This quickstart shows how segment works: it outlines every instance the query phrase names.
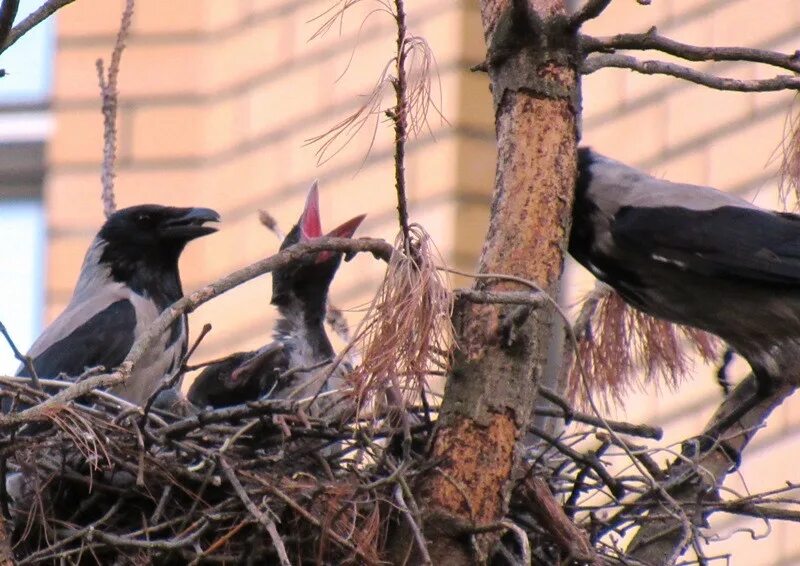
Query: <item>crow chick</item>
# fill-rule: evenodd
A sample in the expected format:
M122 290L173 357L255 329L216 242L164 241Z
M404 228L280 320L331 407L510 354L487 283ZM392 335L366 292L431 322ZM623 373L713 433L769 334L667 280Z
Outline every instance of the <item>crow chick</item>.
M337 371L325 384L320 377L320 365L333 358L335 353L324 327L329 287L340 265L343 254L324 250L299 263L295 263L273 271L271 303L277 307L281 317L273 330L274 340L257 351L236 353L222 361L209 366L199 375L188 392L189 400L199 406L224 407L257 399L271 393L271 397L300 399L314 395L322 390L340 387L346 367ZM281 251L296 243L322 237L317 186L314 182L309 192L304 209L297 223L286 236L280 247ZM351 237L364 218L361 214L329 232L326 236Z

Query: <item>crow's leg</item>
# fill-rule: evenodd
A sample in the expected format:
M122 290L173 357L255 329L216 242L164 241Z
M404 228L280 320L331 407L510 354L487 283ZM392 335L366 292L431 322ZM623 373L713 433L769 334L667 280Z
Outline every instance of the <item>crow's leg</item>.
M735 391L734 394L742 399L734 409L721 417L718 421L708 428L698 437L684 443L682 450L685 455L690 457L700 453L708 452L718 446L727 454L731 461L733 470L739 467L741 460L741 454L728 443L721 438L727 430L771 394L774 390L774 380L765 372L754 369L756 386L755 390L743 391Z
M733 359L735 352L732 348L728 347L724 352L721 363L717 371L717 381L723 391L725 398L729 395L731 389L731 385L727 375L727 371Z

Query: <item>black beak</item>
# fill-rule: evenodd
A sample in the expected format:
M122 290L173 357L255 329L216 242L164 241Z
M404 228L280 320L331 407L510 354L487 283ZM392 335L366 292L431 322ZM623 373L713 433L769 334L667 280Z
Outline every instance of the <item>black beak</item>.
M205 226L205 222L220 222L220 216L216 211L206 208L188 208L185 213L163 222L160 231L163 237L179 239L187 241L210 234L217 231L217 226Z

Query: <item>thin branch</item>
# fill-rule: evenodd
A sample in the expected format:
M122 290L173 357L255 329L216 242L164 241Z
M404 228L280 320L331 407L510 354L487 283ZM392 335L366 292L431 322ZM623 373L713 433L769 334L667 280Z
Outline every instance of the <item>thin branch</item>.
M395 0L397 36L397 50L395 58L397 76L393 81L396 98L396 104L393 110L386 112L394 123L395 137L395 181L397 196L397 210L403 236L405 253L410 254L410 239L408 205L406 191L405 168L405 144L407 140L408 114L406 63L406 39L407 31L405 10L403 0Z
M762 505L734 501L721 503L715 506L718 511L768 520L780 520L800 523L800 511L792 510L781 507Z
M277 553L282 566L291 566L291 562L288 557L283 541L278 532L274 521L258 508L249 496L224 456L220 455L218 459L224 474L247 509L258 521L265 529L269 535Z
M663 436L663 431L660 427L656 427L644 424L638 425L621 421L607 420L602 420L596 417L577 411L565 412L559 409L541 409L537 408L534 412L538 415L560 418L566 420L572 420L600 428L609 429L619 433L651 439L658 440ZM540 387L540 394L544 395Z
M574 461L592 469L611 492L618 499L624 496L625 488L616 478L612 477L601 461L593 455L589 454L585 455L566 445L557 438L538 428L532 426L531 431L564 455Z
M13 352L16 359L22 363L30 375L29 379L32 386L36 389L40 389L39 379L31 358L25 355L17 348L15 344L3 323L0 321L0 332L4 337Z
M118 94L117 83L122 53L125 47L125 42L131 25L135 0L127 0L122 16L107 75L104 71L104 64L102 59L96 60L96 65L102 101L102 112L104 119L104 140L103 159L101 176L102 188L102 199L105 216L108 217L116 211L114 188L115 166L117 147L117 134L116 123L118 100Z
M76 0L48 0L19 23L10 30L4 42L0 42L0 55L12 45L32 29L41 23L53 14L59 9L75 1Z
M7 41L13 25L13 23L16 18L19 6L19 0L3 0L0 4L0 46L4 46Z
M795 73L800 72L800 50L790 54L756 48L732 47L697 46L684 43L659 35L656 26L644 33L634 33L620 34L609 37L599 37L581 36L583 53L598 52L612 53L615 49L636 50L653 50L662 52L685 60L698 62L711 61L720 62L724 61L761 63L784 69Z
M404 499L402 486L398 484L395 489L395 499L401 511L413 533L419 551L421 555L421 563L429 565L433 564L427 547L427 543L420 527L406 503Z
M743 92L762 92L786 90L800 90L800 77L785 75L779 75L770 79L754 80L743 80L717 76L706 73L684 66L668 62L652 60L643 61L627 55L617 54L601 54L588 57L584 62L580 72L585 75L593 73L603 68L617 68L628 69L642 74L651 75L657 74L670 76L705 86L717 90Z
M570 29L576 30L589 20L599 17L602 13L610 4L612 0L588 0L583 6L570 17L569 24Z
M302 518L310 524L320 530L321 534L329 537L342 547L346 548L367 562L368 558L361 549L351 543L348 539L344 538L332 529L328 528L291 497L273 485L266 482L262 477L258 477L259 481L271 492L285 503L289 507L293 510Z

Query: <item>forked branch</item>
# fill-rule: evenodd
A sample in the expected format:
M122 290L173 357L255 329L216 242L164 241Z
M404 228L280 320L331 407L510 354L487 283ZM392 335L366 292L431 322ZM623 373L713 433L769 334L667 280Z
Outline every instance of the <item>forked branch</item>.
M653 27L644 33L625 33L607 37L582 36L581 41L584 53L598 52L611 53L618 49L629 50L654 50L690 61L701 62L746 62L761 63L780 68L793 72L800 72L800 50L790 54L756 48L734 47L697 46L677 41L658 34L657 28Z
M643 33L625 33L607 37L594 37L583 34L580 38L581 48L585 58L581 71L587 75L604 68L622 68L649 75L658 74L671 76L718 90L745 92L760 92L786 90L800 90L800 77L793 75L778 75L769 79L751 80L723 77L671 62L656 60L641 60L630 55L617 53L617 50L641 51L646 50L656 51L688 61L697 62L739 62L760 63L796 73L800 72L800 51L788 54L763 49L736 47L697 46L673 40L658 34L656 26Z
M737 79L726 77L721 77L693 69L689 67L668 62L653 60L640 60L632 56L620 54L598 54L585 59L581 69L582 74L587 75L604 68L617 68L628 69L645 75L666 75L691 82L717 90L745 92L764 92L786 90L800 90L800 77L785 75L780 75L767 79Z
M115 166L117 146L117 136L116 123L118 100L118 94L117 85L122 53L125 47L125 42L131 25L134 7L134 0L127 0L122 16L107 75L104 70L104 64L102 59L97 59L96 64L102 101L102 111L104 119L104 140L103 159L101 176L102 186L102 199L105 216L108 217L116 211L114 188Z

